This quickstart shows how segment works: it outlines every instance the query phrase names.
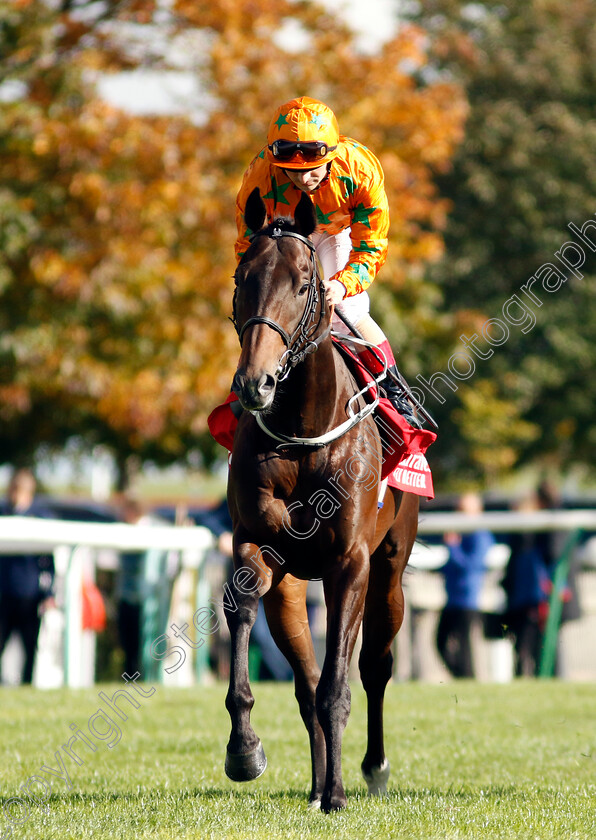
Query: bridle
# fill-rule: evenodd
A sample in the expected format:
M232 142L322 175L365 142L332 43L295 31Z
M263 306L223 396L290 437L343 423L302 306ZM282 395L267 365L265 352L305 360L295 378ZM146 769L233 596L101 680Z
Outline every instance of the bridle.
M320 335L316 335L324 318L325 290L322 278L317 268L317 260L314 246L310 240L298 233L282 229L280 220L275 220L271 230L258 231L249 238L251 242L260 235L275 239L290 237L297 239L307 245L310 251L311 269L307 299L303 313L297 326L291 335L277 322L266 316L252 316L240 327L237 322L236 311L237 285L234 293L232 322L239 337L240 345L247 329L257 324L264 324L279 333L287 349L281 356L276 373L279 381L283 381L295 366L309 354L315 351L320 343L331 333L331 323ZM379 402L378 384L384 377L388 366L385 362L385 369L350 398L347 409L348 420L318 437L296 437L273 431L267 427L260 411L251 412L262 431L279 443L278 450L293 446L322 448L342 436L375 410ZM375 385L378 387L376 397L357 411L358 399ZM352 336L350 340L369 346L373 345ZM346 338L332 333L337 338Z
M322 279L318 271L314 245L310 240L298 233L283 229L278 222L274 222L271 230L256 231L250 238L251 242L262 235L276 240L287 236L298 240L309 247L311 267L311 271L306 302L301 318L291 335L279 323L264 315L258 315L248 318L240 328L236 315L236 290L234 294L232 322L238 335L241 346L246 331L254 325L264 324L278 333L284 342L286 348L279 361L277 372L277 381L283 381L295 366L304 360L307 355L315 351L320 343L330 334L330 326L319 335L317 334L324 316L325 290Z

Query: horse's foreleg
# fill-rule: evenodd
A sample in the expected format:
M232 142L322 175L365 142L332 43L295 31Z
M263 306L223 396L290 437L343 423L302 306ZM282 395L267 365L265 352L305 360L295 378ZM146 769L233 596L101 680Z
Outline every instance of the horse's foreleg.
M264 575L262 567L254 563L260 554L256 546L246 543L241 546L235 561L237 572L227 592L227 603L224 608L230 633L231 647L230 680L225 704L231 719L231 732L227 748L225 771L230 779L241 782L255 779L263 773L267 763L262 744L251 726L250 715L254 702L249 682L248 653L250 633L256 619L259 597L270 585L270 577ZM254 571L251 578L246 569Z
M393 657L391 650L392 643L403 621L404 609L404 599L401 580L414 541L416 516L405 516L410 497L409 493L398 520L371 558L369 582L364 612L362 645L359 661L359 667L363 685L367 695L367 750L361 766L363 776L367 784L369 795L383 795L386 791L390 768L384 752L383 709L385 689L392 675Z
M360 558L354 553L350 561L338 561L324 580L327 609L327 632L325 661L316 694L316 704L318 717L325 736L327 761L325 785L321 802L321 809L326 812L346 807L346 798L343 786L341 764L341 744L351 705L351 696L348 680L348 669L362 617L368 572L368 557L363 549Z
M306 594L307 582L287 575L278 587L270 591L264 601L265 609L271 632L278 646L289 662L293 670L295 679L295 695L299 705L300 713L309 735L311 755L312 785L308 804L314 808L320 806L325 776L325 742L322 730L317 717L315 697L320 675L314 652L306 608Z
M367 695L367 749L361 768L370 795L380 795L386 792L389 775L389 764L384 753L383 713L384 693L392 674L393 658L391 646L403 620L404 600L400 581L386 568L386 574L374 574L372 567L391 563L385 558L380 558L381 547L371 559L371 573L363 623L363 635L359 666L362 682Z

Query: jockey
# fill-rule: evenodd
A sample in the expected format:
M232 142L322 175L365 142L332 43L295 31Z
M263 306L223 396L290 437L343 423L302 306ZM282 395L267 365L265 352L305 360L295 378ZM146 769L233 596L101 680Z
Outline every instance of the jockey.
M308 193L314 205L319 225L311 238L322 268L327 300L336 306L381 353L358 347L357 351L363 363L376 375L384 368L378 357L387 359L389 371L399 378L393 353L384 333L369 313L369 297L366 290L385 261L388 243L389 211L381 163L367 148L356 141L340 134L336 117L327 105L308 97L299 97L279 106L269 127L266 145L254 159L245 173L236 203L237 238L235 252L239 261L249 246L251 232L243 219L247 198L257 186L265 203L268 222L285 215L293 215L302 193ZM416 429L420 424L402 390L387 376L383 382L385 392L400 414ZM334 314L332 325L334 330L349 335L347 326Z

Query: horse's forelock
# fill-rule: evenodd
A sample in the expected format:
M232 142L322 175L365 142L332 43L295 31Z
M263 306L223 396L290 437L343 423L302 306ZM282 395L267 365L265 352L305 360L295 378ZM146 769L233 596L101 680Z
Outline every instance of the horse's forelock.
M294 219L290 217L280 217L275 219L267 228L267 232L271 232L275 229L279 229L294 232L298 229Z
M277 217L269 224L258 231L258 235L255 235L251 244L253 245L261 239L269 240L272 242L279 242L279 237L275 235L275 231L279 230L288 232L299 233L299 227L292 217Z

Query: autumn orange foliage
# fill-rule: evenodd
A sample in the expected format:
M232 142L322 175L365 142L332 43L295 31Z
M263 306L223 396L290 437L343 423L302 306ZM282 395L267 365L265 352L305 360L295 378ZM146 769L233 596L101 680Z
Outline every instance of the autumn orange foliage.
M446 207L433 186L433 174L446 168L462 133L466 105L458 90L443 82L424 82L427 44L423 31L406 26L375 56L358 53L353 35L339 19L315 3L260 0L178 0L168 9L147 0L88 5L63 3L60 11L33 0L11 3L3 64L7 77L20 82L23 93L2 104L0 120L0 216L3 222L0 286L3 337L0 353L0 411L10 448L32 449L44 440L57 443L76 434L107 443L122 457L134 453L166 462L183 456L204 429L207 412L227 391L237 355L236 336L229 322L234 254L234 200L245 166L262 145L273 108L294 95L307 94L326 101L337 113L342 131L371 147L384 165L392 219L389 260L376 282L398 293L409 273L441 254ZM189 118L197 103L188 102L188 115L135 117L100 100L93 83L101 73L122 71L136 66L185 69L196 74L206 105L201 119Z

